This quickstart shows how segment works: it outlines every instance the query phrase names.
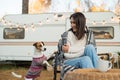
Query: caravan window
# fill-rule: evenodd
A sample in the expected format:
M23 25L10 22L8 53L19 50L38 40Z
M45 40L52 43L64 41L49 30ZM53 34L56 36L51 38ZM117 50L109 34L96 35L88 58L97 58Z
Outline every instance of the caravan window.
M24 36L25 32L24 28L4 28L3 34L3 38L6 39L24 39Z
M96 39L113 39L114 37L114 28L111 26L101 26L103 27L99 26L101 27L95 26L97 27L89 27L93 32Z

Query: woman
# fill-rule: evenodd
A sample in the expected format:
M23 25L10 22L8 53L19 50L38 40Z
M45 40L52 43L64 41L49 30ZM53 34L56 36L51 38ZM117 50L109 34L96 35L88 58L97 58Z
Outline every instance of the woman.
M86 37L87 38L85 31L86 33L85 29L86 31L86 19L84 15L84 14L81 13L81 12L77 12L73 14L70 17L71 29L69 29L68 34L67 40L67 44L63 45L62 48L63 53L64 51L64 56L66 60L65 60L64 64L67 65L74 66L76 68L96 68L98 57L96 53L96 51L93 45L89 44L90 45L86 45L86 39L87 41Z

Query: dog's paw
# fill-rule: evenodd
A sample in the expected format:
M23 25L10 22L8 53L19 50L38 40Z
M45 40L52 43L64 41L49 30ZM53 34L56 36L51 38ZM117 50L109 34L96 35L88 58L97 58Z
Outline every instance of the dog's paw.
M34 80L31 78L27 79L29 78L24 78L24 80Z
M54 68L50 65L51 66L47 66L47 71L52 71L53 69Z
M47 61L43 61L43 64L46 64L47 66L51 66L50 65Z
M22 75L19 75L14 72L11 72L11 73L14 77L21 78L22 78Z

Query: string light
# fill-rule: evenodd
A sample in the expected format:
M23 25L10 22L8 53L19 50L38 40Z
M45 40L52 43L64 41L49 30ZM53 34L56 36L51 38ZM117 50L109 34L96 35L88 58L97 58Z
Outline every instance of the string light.
M114 17L111 17L111 21L114 21Z
M38 24L41 26L42 24L42 22L40 20Z
M65 18L64 14L63 16L62 14L61 19L64 20Z
M58 21L58 17L56 13L54 13L54 20L57 21Z
M31 25L31 28L35 27L34 26L33 22Z
M1 20L1 22L4 24L2 25L7 25L7 23L3 17Z
M10 29L14 28L12 27L14 26L10 25Z
M28 28L26 24L23 25L23 26L26 32L28 29Z
M25 30L26 31L28 31L28 27L26 25Z
M35 28L33 22L31 25L32 31L35 31Z
M93 21L92 24L95 25L96 25L96 21Z
M43 22L48 22L46 23L45 23L46 25L49 21L50 23L50 18L46 18L46 20L42 20L37 22L34 22L30 24L24 24L22 25L23 24L17 23L15 23L11 21L7 21L5 18L4 16L1 20L1 23L3 23L3 25L8 25L9 27L10 28L17 27L19 31L20 25L22 26L20 27L22 27L26 30L28 30L29 27L27 26L30 25L30 26L33 32L35 29L35 24L37 24L41 26L42 24L43 26ZM67 20L65 19L69 17L62 14L60 14L54 13L54 20L53 21ZM94 25L98 24L96 23L104 24L102 25L106 24L107 20L97 21L93 20L95 21L89 20L91 19L86 19L86 20ZM111 17L111 21L114 22L112 21L117 21L120 25L120 17Z
M104 19L102 23L104 25L106 22Z
M12 25L11 20L10 22L9 20L8 25Z
M46 21L49 22L50 22L49 18L48 17Z
M27 25L25 24L24 23L23 28L26 28Z
M17 30L20 30L20 27L18 25Z

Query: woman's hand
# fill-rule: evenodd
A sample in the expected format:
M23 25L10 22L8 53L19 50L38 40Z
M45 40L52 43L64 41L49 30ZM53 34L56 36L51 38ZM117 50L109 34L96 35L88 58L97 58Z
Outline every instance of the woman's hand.
M69 47L70 46L66 44L62 46L62 50L63 52L68 53Z

